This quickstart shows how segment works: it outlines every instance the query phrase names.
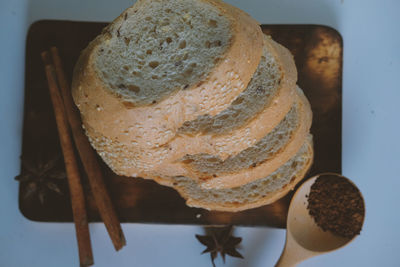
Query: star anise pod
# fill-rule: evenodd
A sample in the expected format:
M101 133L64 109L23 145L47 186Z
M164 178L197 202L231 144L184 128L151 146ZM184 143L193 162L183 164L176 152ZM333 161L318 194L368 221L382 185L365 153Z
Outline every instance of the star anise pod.
M241 242L242 238L232 236L233 227L231 225L226 227L220 228L214 228L211 230L209 235L196 235L196 237L201 243L207 247L202 253L202 254L206 253L210 253L211 260L213 267L215 267L215 263L214 261L216 257L220 254L225 264L225 254L232 256L232 257L243 258L243 256L236 250L236 246Z
M45 161L42 156L38 156L35 161L24 159L26 158L21 158L22 166L22 170L21 174L15 177L16 180L24 184L23 191L23 198L28 198L33 197L36 193L41 204L45 203L44 202L46 193L50 190L62 195L63 194L61 190L57 181L66 178L65 172L60 170L56 168L58 162L61 157L59 156L52 158L49 160Z

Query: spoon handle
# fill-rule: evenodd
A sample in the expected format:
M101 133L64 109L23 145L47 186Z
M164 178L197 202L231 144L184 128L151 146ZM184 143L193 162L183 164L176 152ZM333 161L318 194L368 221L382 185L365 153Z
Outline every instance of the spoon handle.
M297 243L293 238L291 234L287 233L286 237L286 241L284 249L278 261L275 266L276 267L292 267L297 266L297 264L308 258L313 256L313 252L306 250L297 244Z
M297 260L292 254L285 249L281 255L278 261L275 266L276 267L292 267L297 266L298 263L302 261L301 260Z
M302 261L294 258L291 254L286 251L288 250L284 250L275 266L276 267L293 267L297 266L298 263Z

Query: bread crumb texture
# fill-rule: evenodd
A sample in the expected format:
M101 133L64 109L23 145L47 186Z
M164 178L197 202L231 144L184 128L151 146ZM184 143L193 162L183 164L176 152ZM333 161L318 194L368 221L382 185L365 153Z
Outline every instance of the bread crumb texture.
M111 91L136 106L154 104L179 90L184 90L204 79L213 68L209 67L217 64L229 45L231 34L230 30L231 22L217 9L203 1L181 0L174 0L166 1L154 0L152 1L143 1L133 9L128 9L123 15L125 19L121 20L110 28L108 32L111 37L106 41L101 43L97 50L96 65L98 74Z

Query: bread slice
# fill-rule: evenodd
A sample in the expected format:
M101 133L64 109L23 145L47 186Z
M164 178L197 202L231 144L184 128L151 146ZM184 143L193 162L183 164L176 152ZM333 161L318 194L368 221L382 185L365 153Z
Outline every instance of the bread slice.
M309 103L300 88L296 89L298 99L282 121L269 133L253 146L246 149L236 155L223 160L214 155L203 154L187 155L182 158L180 162L171 164L157 171L159 172L153 176L167 177L182 176L189 177L199 182L203 188L210 189L233 188L261 178L271 173L297 153L309 132L312 120L312 114Z
M286 195L305 175L312 163L313 159L312 136L309 135L297 154L268 176L238 187L227 189L203 189L192 179L185 177L176 177L172 180L165 180L159 179L158 182L165 185L174 187L186 201L188 206L202 208L211 210L237 212L238 211L254 208L269 204Z
M136 155L146 149L164 145L174 138L177 130L184 123L205 114L215 115L225 109L247 86L261 59L263 44L263 35L257 22L245 13L234 7L217 0L138 0L135 5L125 11L104 30L83 52L75 68L72 89L74 100L81 112L83 123L89 135L94 131L124 149L131 149ZM109 151L103 155L117 153L117 151ZM94 148L105 145L93 143ZM93 142L102 141L91 136Z
M139 147L129 148L137 144L133 143L124 146L119 142L114 142L91 129L87 129L88 135L94 140L93 144L99 153L104 156L105 160L117 173L128 176L152 177L145 168L162 168L161 164L175 162L187 154L205 153L218 156L223 159L236 154L255 143L270 131L280 122L291 107L296 97L295 88L297 77L296 68L292 56L288 50L275 42L268 36L264 36L263 56L252 79L245 90L234 100L228 108L214 116L207 115L199 116L196 120L185 122L176 135L168 144L151 149L143 149ZM124 157L132 160L123 161ZM110 157L111 150L115 156Z

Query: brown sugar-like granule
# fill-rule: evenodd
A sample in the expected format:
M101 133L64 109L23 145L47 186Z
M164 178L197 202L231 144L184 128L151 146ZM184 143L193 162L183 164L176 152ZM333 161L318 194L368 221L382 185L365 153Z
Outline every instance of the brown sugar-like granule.
M325 175L317 178L313 185L312 184L308 198L308 207L309 213L314 219L317 225L325 231L329 231L336 235L348 238L351 238L360 233L362 227L365 210L363 200L358 189L344 178L332 175Z

